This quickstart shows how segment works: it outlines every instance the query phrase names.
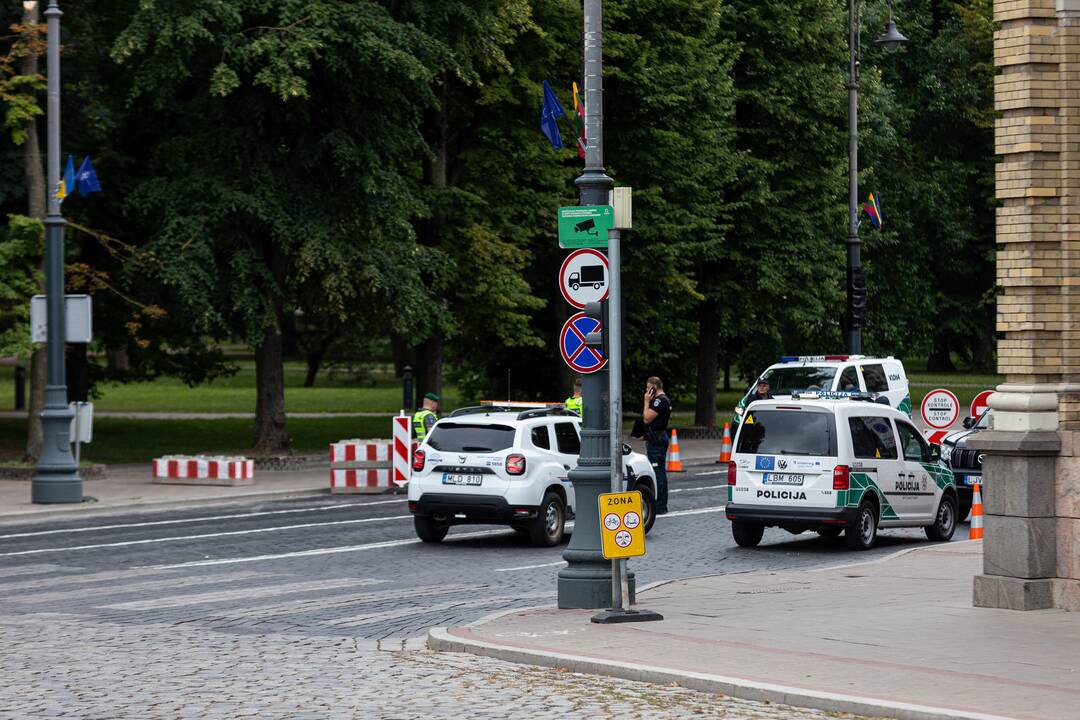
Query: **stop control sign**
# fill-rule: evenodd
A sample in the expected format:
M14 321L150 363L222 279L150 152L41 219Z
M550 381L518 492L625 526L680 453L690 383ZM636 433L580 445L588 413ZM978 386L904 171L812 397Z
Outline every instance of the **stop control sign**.
M956 396L950 391L946 389L935 389L926 394L921 404L921 416L926 425L935 430L943 430L948 428L957 420L959 413L959 402Z

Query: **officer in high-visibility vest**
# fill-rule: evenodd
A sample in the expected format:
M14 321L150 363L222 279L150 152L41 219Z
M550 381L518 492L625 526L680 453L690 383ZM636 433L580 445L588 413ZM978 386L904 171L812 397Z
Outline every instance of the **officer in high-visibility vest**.
M565 400L564 404L567 409L577 413L581 417L583 409L582 384L582 380L580 377L575 379L574 384L573 395Z
M412 419L413 433L415 439L417 443L423 443L429 431L438 419L438 417L435 412L438 408L440 400L439 395L429 392L425 394L422 407L416 411Z

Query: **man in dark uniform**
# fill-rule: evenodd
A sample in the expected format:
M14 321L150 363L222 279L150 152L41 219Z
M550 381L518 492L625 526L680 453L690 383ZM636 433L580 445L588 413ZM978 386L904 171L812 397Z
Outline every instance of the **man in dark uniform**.
M646 454L655 472L657 492L656 503L656 513L659 515L668 513L668 486L666 468L666 460L668 445L668 437L667 428L672 406L669 398L664 394L661 378L653 376L648 379L644 396L643 414L644 436L646 443Z

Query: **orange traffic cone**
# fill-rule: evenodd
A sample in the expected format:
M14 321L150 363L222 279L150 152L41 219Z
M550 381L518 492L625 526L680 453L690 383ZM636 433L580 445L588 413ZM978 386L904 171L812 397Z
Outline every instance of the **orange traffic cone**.
M981 484L978 483L973 486L973 498L971 510L971 518L969 536L969 540L983 539L983 516L984 518L981 489Z
M721 449L719 458L717 462L719 464L725 464L731 462L732 446L732 442L729 423L725 423L723 432Z
M671 441L667 457L666 468L666 472L683 472L683 468L681 462L679 444L676 430L673 428L671 432Z

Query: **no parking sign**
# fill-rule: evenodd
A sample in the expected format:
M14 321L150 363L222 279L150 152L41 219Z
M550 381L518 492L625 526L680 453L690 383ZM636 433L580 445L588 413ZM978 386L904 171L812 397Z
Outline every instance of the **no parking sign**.
M569 318L563 327L560 336L560 351L565 362L574 370L583 374L590 374L598 371L606 366L607 360L599 348L591 347L586 344L586 337L599 329L600 325L599 321L589 317L584 313L577 313Z

